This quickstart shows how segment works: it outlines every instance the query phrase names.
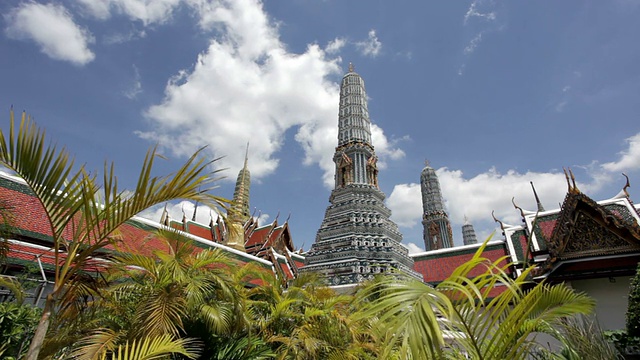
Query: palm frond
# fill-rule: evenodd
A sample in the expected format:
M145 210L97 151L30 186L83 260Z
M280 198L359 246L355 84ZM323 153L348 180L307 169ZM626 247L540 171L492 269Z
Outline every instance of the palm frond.
M171 355L181 355L190 359L195 359L198 354L196 347L197 343L192 340L186 339L174 339L170 336L165 334L160 336L151 336L147 337L120 345L111 352L102 352L101 360L146 360L161 359Z
M106 353L112 352L118 345L118 344L122 339L122 334L109 329L97 329L90 335L82 339L75 345L75 349L71 355L74 359L81 360L97 360Z

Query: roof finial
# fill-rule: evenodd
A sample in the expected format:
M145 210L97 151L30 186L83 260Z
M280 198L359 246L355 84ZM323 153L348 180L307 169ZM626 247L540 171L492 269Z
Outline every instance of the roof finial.
M525 217L524 210L515 203L515 197L512 197L511 202L512 200L512 203L517 210L519 210L520 213L522 218L522 221L525 222Z
M572 189L570 181L569 176L566 169L563 166L563 171L565 176L568 187L568 191L571 192Z
M495 222L499 223L500 225L501 230L504 232L505 226L503 222L499 220L495 217L495 211L492 211L492 216Z
M573 184L573 190L575 193L579 193L580 192L576 184L575 177L571 169L569 168L568 168L570 176L571 176L572 186Z
M350 61L349 66L349 72L354 72L354 67L352 63Z
M425 167L429 167L430 165L430 161L427 159L424 160Z
M627 190L630 186L630 184L629 177L624 173L621 174L626 178L626 183L624 187L623 186L623 191L625 194L627 198L629 198L629 194Z
M165 203L164 209L161 216L160 223L163 225L168 226L170 222L169 218L169 214L167 208L167 204Z
M195 202L194 211L192 217L192 221L194 222L196 221L196 217L198 206L198 201Z
M533 183L534 182L530 181L531 186L533 190L534 196L536 201L537 207L538 212L544 212L545 210L539 198Z

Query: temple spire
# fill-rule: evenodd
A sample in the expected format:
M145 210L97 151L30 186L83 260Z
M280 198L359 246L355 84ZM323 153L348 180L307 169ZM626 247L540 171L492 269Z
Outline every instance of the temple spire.
M250 215L249 201L250 185L250 172L248 168L248 159L249 141L247 143L243 167L238 174L233 199L231 206L231 217L243 224L249 219Z
M371 125L369 117L364 81L353 69L353 65L349 63L349 70L344 76L341 83L338 117L338 145L335 149L333 160L335 164L335 186L329 199L330 205L327 209L321 226L317 233L315 242L306 256L305 265L300 271L316 271L324 276L330 285L339 286L352 286L367 279L372 279L376 274L399 271L406 273L418 279L423 279L413 268L413 261L408 255L408 250L399 244L403 238L397 226L390 218L391 212L384 203L385 194L378 188L378 177L377 158L371 140Z
M247 143L243 168L239 171L236 183L233 199L229 211L228 220L228 233L225 240L225 245L241 251L245 251L245 226L250 218L249 205L250 173L248 167L248 155L249 143Z
M453 246L453 239L451 225L444 207L444 202L441 191L439 180L435 170L430 166L428 161L425 161L425 168L422 170L420 179L423 210L422 225L423 223L423 238L426 251L445 248L449 248Z
M334 155L334 162L336 166L335 187L338 188L354 184L378 187L378 176L377 159L371 139L371 124L367 107L367 99L364 81L357 73L353 72L353 65L350 64L349 72L344 75L341 83L338 122L338 146Z

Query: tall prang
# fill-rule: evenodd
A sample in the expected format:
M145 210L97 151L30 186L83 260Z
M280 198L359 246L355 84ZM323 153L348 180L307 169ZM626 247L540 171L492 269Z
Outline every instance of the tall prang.
M426 160L424 169L422 170L420 179L423 209L423 237L426 251L452 247L453 243L452 229L446 212L438 178L434 169L433 169Z
M391 212L384 204L385 194L378 188L378 177L377 158L371 140L371 125L368 112L364 81L354 70L350 63L348 73L344 76L341 83L338 122L338 142L333 159L335 166L335 186L329 198L329 204L314 243L306 256L304 271L316 271L325 276L330 286L353 285L372 278L376 274L389 272L396 269L422 280L422 276L413 270L413 261L408 255L408 249L401 245L402 237L396 224L390 220Z

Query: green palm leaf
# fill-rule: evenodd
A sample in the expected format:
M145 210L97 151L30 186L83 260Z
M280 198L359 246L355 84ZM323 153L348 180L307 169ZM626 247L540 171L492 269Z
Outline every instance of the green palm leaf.
M154 337L146 337L140 340L133 340L130 344L129 342L116 348L111 352L102 352L101 360L145 360L162 359L172 354L178 354L190 359L195 359L198 353L195 346L196 345L193 341L186 339L173 339L167 334Z

